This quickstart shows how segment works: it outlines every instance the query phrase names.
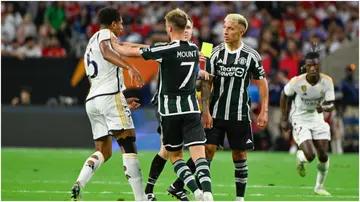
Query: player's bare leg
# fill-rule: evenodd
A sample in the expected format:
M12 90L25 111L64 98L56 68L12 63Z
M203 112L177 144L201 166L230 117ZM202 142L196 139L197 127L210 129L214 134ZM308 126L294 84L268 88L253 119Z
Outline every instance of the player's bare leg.
M168 159L168 152L165 148L161 140L161 146L159 151L157 154L154 158L151 164L148 180L145 190L145 192L149 201L156 201L156 198L153 190L157 180L163 170L164 167Z
M205 144L205 155L208 162L210 168L211 162L215 154L217 149L217 145L211 144Z
M137 151L135 142L136 138L135 137L135 132L133 128L128 130L118 131L112 131L113 135L116 139L120 147L123 154L123 162L125 174L128 181L132 188L134 195L136 201L143 201L147 200L144 190L143 179L138 158L137 155Z
M113 139L109 135L96 140L95 141L95 151L97 151L93 154L86 160L84 165L76 181L76 182L72 188L72 191L71 200L77 201L78 200L82 200L82 192L86 185L94 174L95 171L105 162L111 157L112 153L112 144L111 140Z
M195 181L195 179L190 169L185 163L183 159L183 152L181 148L180 150L176 151L169 151L169 156L170 160L173 164L174 170L177 175L187 186L194 194L196 202L197 201L202 201L203 199L203 194L201 190L198 187Z
M247 161L247 153L246 151L236 150L232 150L232 156L235 167L235 174L236 194L236 201L244 201L244 197L247 183L248 172Z
M317 166L317 171L318 169L316 183L314 190L315 194L322 195L330 196L331 194L324 189L324 182L328 173L329 165L329 159L327 151L328 151L328 140L314 140L313 142L317 152L319 162Z
M297 151L297 170L300 176L304 177L306 174L306 170L305 163L312 162L315 158L315 152L314 147L313 140L306 140L300 144L300 150Z
M196 145L192 146L189 146L189 150L191 155L191 157L195 163L196 171L195 173L199 180L204 195L203 196L203 200L206 201L213 201L213 198L211 186L211 180L209 164L206 158L205 151L205 146L203 145Z

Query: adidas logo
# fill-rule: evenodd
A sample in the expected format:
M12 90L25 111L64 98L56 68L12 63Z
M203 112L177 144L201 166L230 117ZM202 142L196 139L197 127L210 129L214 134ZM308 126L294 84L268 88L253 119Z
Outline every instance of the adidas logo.
M198 175L198 177L204 176L206 174L202 172L199 172Z
M252 142L249 138L246 143L247 144L253 143Z
M223 63L222 59L220 59L216 62L219 63Z

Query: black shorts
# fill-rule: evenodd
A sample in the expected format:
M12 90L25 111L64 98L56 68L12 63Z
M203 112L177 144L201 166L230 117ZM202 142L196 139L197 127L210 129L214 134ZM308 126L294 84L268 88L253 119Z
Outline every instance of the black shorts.
M206 137L207 141L206 144L211 144L219 146L223 146L225 135L226 132L228 140L229 141L230 149L235 150L254 150L253 136L251 126L251 122L247 121L235 121L227 120L213 119L213 128L206 130Z
M177 151L182 149L184 145L186 146L203 145L206 141L204 129L203 125L201 121L201 117L200 113L189 113L191 114L186 114L170 116L161 116L161 129L163 141L163 144L168 151Z

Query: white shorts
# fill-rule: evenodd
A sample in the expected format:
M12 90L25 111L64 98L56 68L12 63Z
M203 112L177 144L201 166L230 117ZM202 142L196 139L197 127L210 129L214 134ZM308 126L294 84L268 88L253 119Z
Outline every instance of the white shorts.
M91 124L93 135L93 139L95 140L108 135L112 135L112 131L117 131L130 129L134 129L133 121L131 116L131 112L127 104L126 99L122 93L118 93L113 95L107 95L96 97L86 102L86 111Z
M300 146L300 144L306 140L330 140L331 138L329 125L324 121L325 122L315 123L294 123L292 124L293 128L293 137L298 146Z

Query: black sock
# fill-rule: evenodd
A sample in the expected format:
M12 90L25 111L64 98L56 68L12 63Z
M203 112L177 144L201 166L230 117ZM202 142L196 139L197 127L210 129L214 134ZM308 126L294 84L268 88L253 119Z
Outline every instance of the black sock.
M210 170L208 165L208 161L204 158L200 158L195 161L196 170L196 175L198 178L201 184L202 190L205 192L211 192L211 183Z
M235 167L235 176L236 192L236 196L239 197L244 197L247 182L248 172L247 161L246 159L244 160L234 161Z
M156 181L160 175L167 161L157 154L154 158L151 165L148 181L146 186L145 191L146 194L151 193L153 193L153 189L156 182Z
M198 186L197 186L193 175L191 171L187 165L185 164L184 160L180 159L173 163L174 169L174 170L177 175L187 186L193 193L198 189Z

